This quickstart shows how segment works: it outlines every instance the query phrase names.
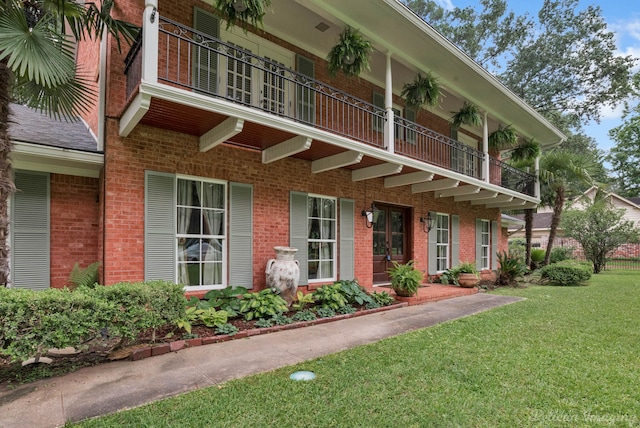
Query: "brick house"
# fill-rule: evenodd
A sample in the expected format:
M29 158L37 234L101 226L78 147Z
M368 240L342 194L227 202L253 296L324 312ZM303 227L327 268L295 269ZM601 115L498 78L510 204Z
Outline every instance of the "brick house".
M24 210L37 200L46 216L13 217L13 282L17 287L63 287L74 263L102 262L101 283L162 278L184 284L189 294L230 285L259 289L265 286L264 266L274 255L273 246L294 246L301 269L301 286L312 287L335 280L356 278L365 286L384 284L392 261L416 260L417 267L432 276L463 261L474 261L481 270L497 269L496 252L507 247L506 229L501 226L501 209L535 206L539 201L535 176L509 166L488 150L488 133L508 124L523 138L533 138L545 147L561 142L565 137L545 119L398 1L274 0L261 30L228 27L208 1L118 1L120 17L143 27L137 45L119 55L113 40L78 45L78 61L95 77L99 95L93 109L83 117L96 144L84 159L64 144L49 154L40 146L13 159L19 189L12 207ZM329 76L325 57L347 25L357 30L374 45L370 69L357 77ZM407 107L400 95L404 83L427 71L438 77L443 93L437 108L416 110ZM452 129L449 118L466 100L477 104L483 112L483 126ZM43 230L48 247L32 242L19 251L23 231L36 226ZM22 197L35 176L40 178L31 198ZM33 265L32 253L46 254L46 262ZM63 170L67 155L78 164Z

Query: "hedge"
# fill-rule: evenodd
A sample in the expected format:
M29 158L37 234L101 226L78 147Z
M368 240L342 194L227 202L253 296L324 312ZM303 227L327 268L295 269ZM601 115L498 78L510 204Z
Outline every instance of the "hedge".
M130 339L135 338L137 334L147 329L173 324L184 315L186 301L182 286L162 281L152 281L141 283L121 283L106 287L100 286L93 289L82 287L73 292L66 289L52 289L40 291L0 288L0 354L8 356L15 360L23 360L45 352L51 348L77 347L88 341L101 336L106 331L109 335Z
M591 278L591 271L590 267L576 262L564 261L548 265L540 269L541 279L550 281L550 283L563 286L579 285Z

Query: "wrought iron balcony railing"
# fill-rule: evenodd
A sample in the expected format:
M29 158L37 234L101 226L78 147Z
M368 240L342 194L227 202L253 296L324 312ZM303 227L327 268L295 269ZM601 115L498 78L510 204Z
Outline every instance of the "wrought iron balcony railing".
M300 122L378 148L384 148L385 110L370 103L289 68L275 60L257 55L236 45L217 39L160 16L158 36L157 77L159 82L208 96L226 100ZM396 117L394 121L394 153L421 161L482 180L484 153L404 118ZM534 179L532 175L491 158L490 182L532 196ZM131 96L141 79L142 58L140 43L136 43L126 57L127 97Z

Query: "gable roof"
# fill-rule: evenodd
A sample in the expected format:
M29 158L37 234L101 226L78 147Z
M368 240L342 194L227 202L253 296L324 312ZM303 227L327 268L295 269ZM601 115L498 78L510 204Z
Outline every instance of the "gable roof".
M533 229L549 229L553 215L553 212L547 213L533 213ZM514 216L524 222L524 214L518 214Z
M8 130L11 140L18 143L28 143L89 152L100 153L96 139L89 129L85 122L79 119L73 122L69 122L62 120L57 120L28 107L17 104L10 104L11 114Z

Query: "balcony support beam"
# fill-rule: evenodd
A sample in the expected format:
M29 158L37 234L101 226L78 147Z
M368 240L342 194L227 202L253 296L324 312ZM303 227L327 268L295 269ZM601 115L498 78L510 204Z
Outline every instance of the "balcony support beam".
M386 163L384 164L376 165L359 169L352 171L352 181L360 181L390 175L396 174L402 171L403 165L401 165L390 163Z
M228 140L242 131L244 123L243 119L232 117L230 117L204 134L199 139L200 152L205 152Z
M527 202L526 200L515 199L515 200L508 202L493 202L486 204L486 208L523 208L523 206L528 203Z
M464 186L460 186L456 188L448 189L441 191L435 192L435 197L440 198L449 197L458 195L462 195L477 194L480 190L480 186L466 185Z
M432 181L423 183L413 184L411 188L412 193L418 193L431 191L435 191L455 188L459 185L460 181L455 179L442 179L440 180Z
M119 135L126 138L140 121L150 108L151 99L151 95L140 92L138 93L131 102L122 116L120 121L119 130Z
M490 203L506 203L511 202L514 198L513 196L507 195L501 194L503 195L499 195L494 198L490 198L490 200L473 200L471 201L471 205L484 205Z
M390 188L408 185L424 182L431 181L435 174L423 171L418 172L410 173L402 175L392 177L388 177L384 179L384 188Z
M262 163L265 164L271 163L307 150L311 147L312 142L312 138L304 136L297 136L281 143L266 149L262 153Z
M453 201L458 202L472 201L483 200L489 202L494 199L498 196L498 192L494 191L486 190L482 190L477 193L465 195L455 196Z
M345 151L345 152L319 159L312 161L312 173L319 173L359 163L363 159L363 154L356 151Z

